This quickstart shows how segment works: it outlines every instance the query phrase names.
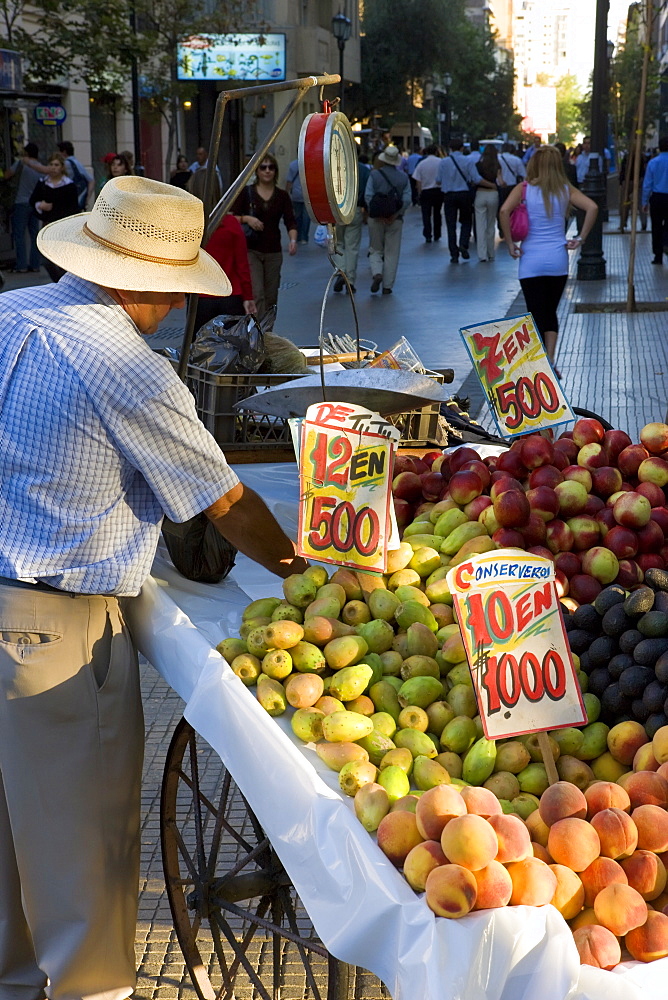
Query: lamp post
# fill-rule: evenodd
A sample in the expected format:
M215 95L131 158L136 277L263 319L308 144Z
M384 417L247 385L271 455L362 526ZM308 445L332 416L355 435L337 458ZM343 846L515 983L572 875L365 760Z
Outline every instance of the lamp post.
M451 125L450 106L449 89L452 83L452 79L451 75L446 73L443 78L444 86L444 93L445 99L444 103L445 127L445 135L444 137L446 150L449 146L451 135Z
M588 172L582 184L582 191L598 205L599 211L594 225L582 249L577 266L577 276L579 280L601 280L606 278L606 262L603 255L602 240L603 213L605 206L605 177L602 169L607 128L605 113L608 84L608 58L607 25L610 0L597 0L596 15L594 64L591 109L591 151Z
M438 144L440 148L443 144L443 133L445 140L445 148L449 146L450 132L449 100L448 91L452 81L451 75L447 73L437 79L432 89L433 96L437 99L437 110Z
M344 63L344 53L345 45L351 35L352 27L352 22L340 9L337 14L332 17L332 32L337 41L339 52L339 73L340 77L339 94L339 109L343 111L344 97L344 75L343 71Z

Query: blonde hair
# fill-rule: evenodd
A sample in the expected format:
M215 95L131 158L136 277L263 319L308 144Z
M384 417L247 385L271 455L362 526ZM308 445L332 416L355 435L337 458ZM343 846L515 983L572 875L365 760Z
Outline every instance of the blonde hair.
M553 211L553 198L556 198L565 210L570 196L571 187L565 174L562 158L558 150L553 145L545 145L538 148L529 161L527 166L526 177L527 183L540 188L547 215L551 218Z
M60 165L62 170L65 171L66 159L62 152L56 151L49 156L49 164L56 160Z

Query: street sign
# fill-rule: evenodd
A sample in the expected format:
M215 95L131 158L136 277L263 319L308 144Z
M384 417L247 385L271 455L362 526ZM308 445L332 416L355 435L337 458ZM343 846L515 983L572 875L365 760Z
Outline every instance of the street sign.
M376 413L358 405L336 402L323 402L309 406L301 430L300 453L300 495L298 553L306 558L378 573L385 572L388 544L391 534L391 480L394 455L401 432Z
M447 578L473 679L485 736L490 740L586 724L587 717L564 629L555 582L555 568L550 560L517 549L498 549L460 563L448 573Z
M45 126L56 126L63 123L66 119L67 115L65 108L59 102L53 101L42 101L35 106L34 115L36 121Z
M501 436L511 438L556 426L576 419L546 354L530 313L461 329L461 333Z

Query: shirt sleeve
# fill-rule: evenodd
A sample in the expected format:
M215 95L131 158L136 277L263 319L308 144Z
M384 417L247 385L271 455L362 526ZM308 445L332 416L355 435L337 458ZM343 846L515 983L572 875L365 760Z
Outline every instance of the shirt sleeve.
M287 174L286 179L286 183L293 183L299 173L299 168L297 159L289 165Z
M642 197L641 199L643 204L648 204L653 188L652 179L653 181L654 165L655 161L651 160L647 166L642 187Z
M292 201L289 194L285 191L283 191L283 205L282 210L283 218L286 228L288 231L297 229L297 224L294 212Z
M250 200L247 187L245 187L234 203L230 211L236 216L249 215L251 214L250 209Z
M410 205L412 197L410 183L407 176L405 177L406 182L401 192L402 196L402 206L404 209Z
M145 479L166 515L175 522L185 521L201 512L234 487L240 481L229 466L222 451L197 416L194 400L186 386L175 381L167 389L136 406L114 411L106 422L117 446L129 462Z

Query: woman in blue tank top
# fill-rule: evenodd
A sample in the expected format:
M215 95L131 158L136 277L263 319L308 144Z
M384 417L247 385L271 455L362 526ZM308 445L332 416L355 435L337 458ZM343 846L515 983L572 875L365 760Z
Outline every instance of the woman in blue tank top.
M509 195L500 211L501 228L511 256L519 259L519 278L528 309L532 314L550 360L554 362L558 333L557 309L565 286L568 272L568 250L577 250L586 239L594 223L598 209L595 203L570 184L565 175L561 156L555 146L541 146L529 161L525 183L518 184ZM512 240L510 233L510 214L520 203L524 190L529 222L529 233L520 245ZM567 240L565 236L565 221L571 205L586 212L580 237Z

